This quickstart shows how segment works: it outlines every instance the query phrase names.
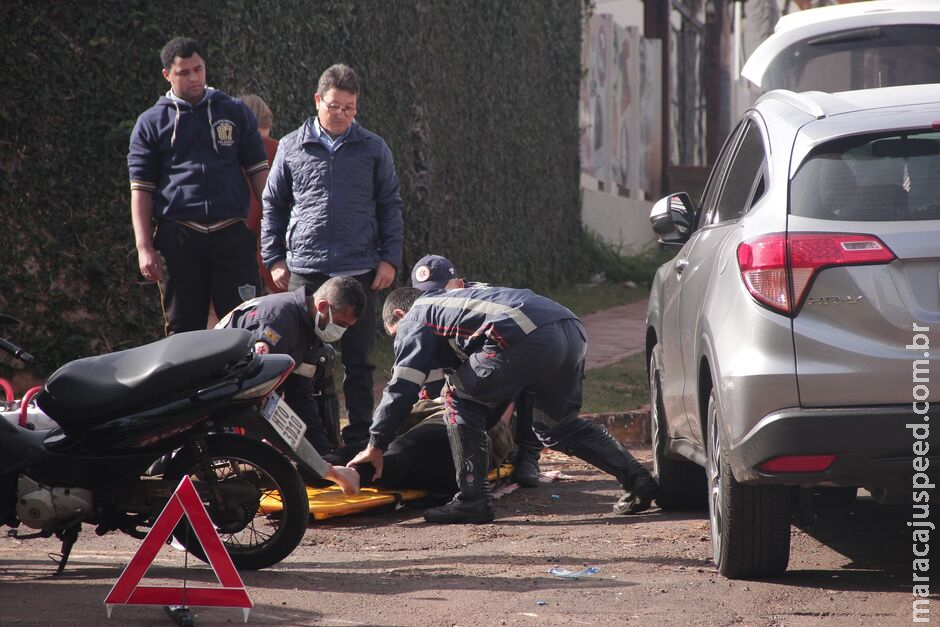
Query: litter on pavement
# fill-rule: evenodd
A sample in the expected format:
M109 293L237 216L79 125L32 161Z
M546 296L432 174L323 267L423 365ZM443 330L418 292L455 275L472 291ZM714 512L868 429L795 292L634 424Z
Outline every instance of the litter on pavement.
M591 566L578 571L572 571L556 567L551 568L548 572L558 578L571 579L579 579L583 577L593 576L599 572L600 568L595 566Z

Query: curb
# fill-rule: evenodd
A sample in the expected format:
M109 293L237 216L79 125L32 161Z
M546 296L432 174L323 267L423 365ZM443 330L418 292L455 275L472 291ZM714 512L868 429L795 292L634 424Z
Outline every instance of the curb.
M621 442L640 445L648 445L651 441L649 418L649 405L643 407L622 412L581 414L580 418L605 426L610 433Z

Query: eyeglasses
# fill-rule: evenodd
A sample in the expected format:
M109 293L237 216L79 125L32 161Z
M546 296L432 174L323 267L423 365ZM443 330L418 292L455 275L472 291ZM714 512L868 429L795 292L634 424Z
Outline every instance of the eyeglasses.
M333 103L331 104L325 104L325 105L330 114L336 114L341 113L345 115L354 115L357 111L357 106L355 105L340 106L340 105Z

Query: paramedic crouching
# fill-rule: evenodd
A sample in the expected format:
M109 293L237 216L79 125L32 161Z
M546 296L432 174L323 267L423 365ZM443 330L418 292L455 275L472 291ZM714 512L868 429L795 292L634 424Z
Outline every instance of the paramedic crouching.
M374 466L376 478L381 477L383 456L399 424L406 419L430 370L442 368L449 373L443 394L446 410L446 422L459 490L449 504L426 511L425 520L435 523L483 523L492 521L494 517L486 476L488 470L485 428L493 425L509 402L517 398L521 390L530 389L535 393L533 429L545 445L577 457L617 477L624 489L622 513L637 513L649 508L659 488L646 469L601 426L579 418L586 339L580 320L563 306L528 290L494 287L429 293L412 288L400 288L391 293L383 306L383 323L394 339L395 359L392 376L373 417L369 446L348 464L368 462Z

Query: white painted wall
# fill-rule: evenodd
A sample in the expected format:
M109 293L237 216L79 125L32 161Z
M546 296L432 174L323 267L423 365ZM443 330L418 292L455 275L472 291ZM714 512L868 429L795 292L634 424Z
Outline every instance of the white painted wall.
M598 235L606 242L619 248L623 254L640 251L656 240L648 219L652 203L648 201L628 198L597 191L597 181L587 181L591 178L582 173L582 223L589 230Z
M623 107L634 116L628 123L633 140L629 148L628 160L631 165L631 194L627 196L617 194L609 180L603 186L596 177L582 170L581 176L582 198L582 222L586 228L597 234L607 243L621 248L623 253L637 252L656 240L649 224L648 216L655 198L645 198L637 183L640 172L640 164L651 158L658 162L658 152L649 148L636 139L649 140L641 135L649 133L651 129L656 131L655 141L657 150L659 145L659 97L649 98L640 104L641 85L636 81L632 86L633 107ZM641 0L595 0L594 15L610 15L616 25L641 34L643 23L643 4ZM590 132L590 115L582 111L582 128ZM611 102L607 105L613 110L622 110L619 102ZM631 61L638 62L638 50L634 47ZM652 167L658 171L659 163L652 163ZM592 58L588 52L585 60ZM650 115L651 119L639 119Z

